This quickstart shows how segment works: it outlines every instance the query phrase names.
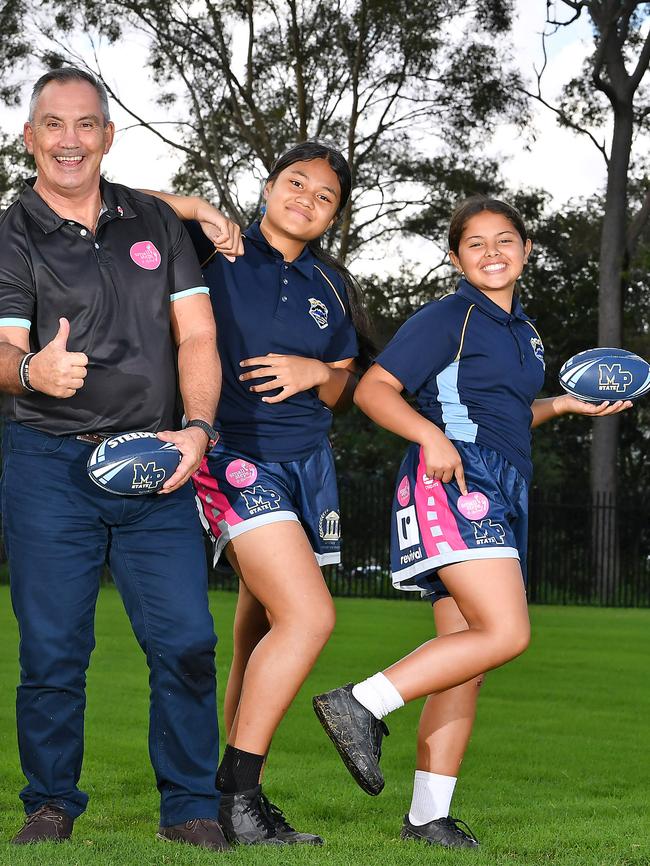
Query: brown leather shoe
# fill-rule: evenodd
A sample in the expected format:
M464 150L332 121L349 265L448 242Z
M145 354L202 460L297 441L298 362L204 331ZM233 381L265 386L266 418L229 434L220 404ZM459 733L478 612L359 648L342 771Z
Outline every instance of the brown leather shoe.
M183 824L166 827L159 827L157 838L167 841L180 842L217 851L229 851L231 847L225 838L217 820L206 818L191 819Z
M37 810L27 816L24 826L11 841L12 844L26 844L42 842L61 842L69 839L72 834L74 820L65 811L51 803L46 803Z

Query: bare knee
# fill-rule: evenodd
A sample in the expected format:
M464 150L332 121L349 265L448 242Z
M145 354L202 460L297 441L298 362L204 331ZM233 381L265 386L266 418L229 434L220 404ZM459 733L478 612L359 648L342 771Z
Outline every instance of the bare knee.
M519 624L503 625L477 630L482 632L485 640L485 654L486 668L490 669L498 667L512 660L522 654L528 646L530 641L530 625L526 622ZM477 686L482 685L484 673L477 680Z
M236 652L240 652L246 655L250 655L256 646L268 632L270 628L269 621L265 617L264 620L240 621L236 622L233 630L234 644L234 648Z
M331 597L326 604L321 604L312 614L305 623L305 630L313 640L324 646L329 639L334 629L336 620L336 612Z
M511 660L519 656L528 648L530 641L530 626L528 621L512 625L507 630L503 630L500 637L501 650L504 656L504 662Z
M336 613L334 605L330 598L329 603L319 608L314 615L306 625L311 636L323 646L327 643L334 629L336 620Z
M334 629L336 618L335 607L330 596L311 607L298 606L273 612L273 621L272 630L285 631L291 634L293 641L299 641L305 644L315 644L321 647L326 644Z
M521 623L516 630L516 633L513 637L513 643L515 651L515 657L522 654L529 647L531 636L531 632L529 620L527 619Z

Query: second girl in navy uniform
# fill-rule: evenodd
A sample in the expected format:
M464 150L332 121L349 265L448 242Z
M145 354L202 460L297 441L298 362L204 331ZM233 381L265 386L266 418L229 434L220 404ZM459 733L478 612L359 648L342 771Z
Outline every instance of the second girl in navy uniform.
M385 715L418 697L427 697L418 732L417 767L410 810L404 819L401 838L454 847L477 847L478 841L448 814L454 787L473 723L479 682L484 671L500 666L525 650L530 634L525 589L528 486L531 478L530 428L569 412L602 417L630 407L631 403L588 405L567 394L555 398L534 399L544 380L544 349L537 329L521 308L516 285L532 248L521 215L505 202L478 196L463 202L453 213L449 233L450 259L462 276L457 292L425 305L404 324L361 381L354 400L375 422L411 441L399 471L392 509L391 564L394 584L401 589L419 590L433 602L438 637L365 681L315 697L315 710L353 776L368 793L379 794L385 782L378 763ZM401 392L413 394L416 406L407 403Z

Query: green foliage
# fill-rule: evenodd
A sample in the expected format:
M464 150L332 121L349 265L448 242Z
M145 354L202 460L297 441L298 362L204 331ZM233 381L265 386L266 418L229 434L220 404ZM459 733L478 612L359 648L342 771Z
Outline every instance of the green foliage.
M552 26L546 37L552 39L557 30L570 25L584 12L588 16L593 35L593 51L587 58L580 73L565 84L560 105L559 123L604 131L611 118L611 109L619 110L629 105L634 115L634 127L638 135L649 129L648 103L650 99L650 88L645 73L648 67L647 45L650 10L648 3L631 0L615 3L603 3L598 0L585 0L576 6L573 0L560 0L559 4L548 4L548 23Z
M20 97L20 80L19 73L30 52L30 44L25 32L24 23L28 8L28 4L23 0L4 0L0 7L0 33L2 37L0 41L0 102L10 105L17 105Z
M321 849L245 848L228 855L227 862L244 866L376 866L420 866L424 863L453 863L484 866L648 866L650 851L646 829L648 809L647 742L641 731L650 710L650 693L639 685L645 682L650 616L646 610L532 607L533 644L522 658L487 676L480 696L478 718L454 800L453 813L467 820L482 842L479 850L447 852L398 841L399 828L410 799L415 753L415 732L421 704L418 700L391 715L381 763L388 783L380 798L367 797L351 780L311 711L310 695L382 669L433 635L430 605L413 602L336 599L338 622L334 635L276 734L264 779L268 794L300 829L323 833L327 844ZM86 745L82 785L92 795L87 813L77 821L71 843L15 849L0 842L1 866L190 866L215 863L215 854L155 840L158 797L147 754L146 731L148 715L147 674L143 656L132 635L117 592L109 588L100 592L97 616L97 646L89 670ZM17 654L18 638L6 587L0 587L0 739L2 759L0 790L0 833L4 841L20 826L22 810L17 795L23 781L18 762L12 694L18 677ZM220 640L218 652L219 687L223 695L230 656L234 594L215 593L210 598Z
M526 104L514 85L518 80L505 39L494 39L507 33L511 20L513 0L351 0L345 3L319 0L226 0L187 5L167 0L86 0L74 10L61 0L46 0L41 4L43 32L60 43L62 33L71 39L80 32L97 31L110 41L122 40L133 27L149 38L149 63L164 105L176 103L185 119L173 141L185 153L185 163L175 179L177 189L210 197L243 226L251 220L260 201L251 188L251 179L262 181L277 156L291 144L309 137L330 138L346 153L353 168L355 184L351 204L338 224L333 242L345 259L386 232L395 232L422 207L420 173L432 150L442 152L452 167L484 139L486 124L493 119L526 124ZM59 64L60 56L49 56L46 61Z
M34 175L36 171L33 159L26 151L21 136L11 137L0 133L0 208L8 206L18 195L22 186L23 179Z
M545 342L547 371L545 394L558 393L557 377L562 363L577 352L598 345L598 262L603 206L600 197L569 205L541 220L533 227L534 251L524 277L526 310L534 317ZM589 484L589 449L593 426L599 421L590 422L578 416L569 416L538 428L533 433L536 480L541 486L559 489L570 479L577 489L587 489ZM630 284L623 298L624 326L623 347L649 357L648 338L650 331L650 285L644 264L649 254L647 231L630 266ZM627 496L642 495L650 478L643 454L647 454L649 410L646 399L621 417L620 468L621 489Z
M395 477L406 447L405 441L378 426L356 408L346 413L336 416L330 438L333 446L335 458L339 475L354 478L367 478L378 477L392 481Z

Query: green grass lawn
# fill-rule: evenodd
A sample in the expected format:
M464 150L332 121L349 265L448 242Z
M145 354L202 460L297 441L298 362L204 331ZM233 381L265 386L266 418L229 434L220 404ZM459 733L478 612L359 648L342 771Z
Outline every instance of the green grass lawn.
M299 828L323 834L328 843L322 848L240 849L226 857L232 864L315 864L405 866L426 862L447 863L597 866L647 866L650 862L649 684L650 610L533 607L534 642L524 657L488 677L482 692L478 722L453 803L453 813L467 820L482 842L480 851L445 851L398 840L401 818L409 805L419 704L410 706L392 715L382 763L387 782L381 797L369 798L351 780L311 711L310 697L315 693L377 671L431 635L431 613L427 604L340 599L337 631L275 738L267 771L266 790ZM147 707L146 669L115 589L101 591L97 617L97 646L89 672L86 750L82 785L91 796L88 812L77 821L73 843L16 849L0 841L0 864L128 866L206 864L219 855L156 841L157 796L147 753L146 727ZM9 838L21 825L22 813L17 794L22 785L15 740L13 692L17 679L17 635L7 587L0 587L0 840ZM235 596L216 592L211 601L221 639L219 646L220 688L224 686L231 645L230 628Z

